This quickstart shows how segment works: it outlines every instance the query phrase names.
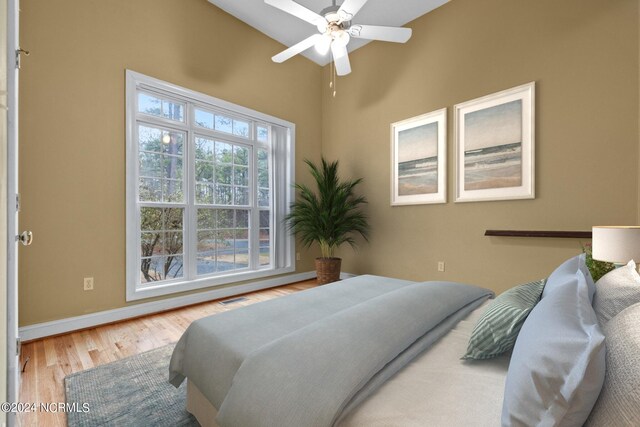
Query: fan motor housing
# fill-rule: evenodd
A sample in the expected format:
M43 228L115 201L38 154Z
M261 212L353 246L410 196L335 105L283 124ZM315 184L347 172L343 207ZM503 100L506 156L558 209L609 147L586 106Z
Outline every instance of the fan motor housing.
M340 23L343 29L347 29L350 25L350 21L342 21L338 13L340 6L336 5L332 5L323 9L320 13L329 23Z

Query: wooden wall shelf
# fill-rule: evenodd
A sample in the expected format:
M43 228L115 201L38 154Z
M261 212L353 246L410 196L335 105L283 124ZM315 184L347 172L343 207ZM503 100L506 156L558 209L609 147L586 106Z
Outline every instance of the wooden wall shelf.
M485 230L485 236L510 237L520 237L551 238L567 238L588 239L592 238L592 231L543 231L521 230Z

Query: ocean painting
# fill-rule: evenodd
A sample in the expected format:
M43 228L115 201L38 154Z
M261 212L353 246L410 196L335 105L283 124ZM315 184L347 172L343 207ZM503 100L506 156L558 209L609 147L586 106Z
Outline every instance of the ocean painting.
M523 135L522 122L523 106L521 99L464 114L464 187L465 191L472 190L515 187L521 187L523 179L522 143Z
M403 196L438 193L438 122L431 123L400 131L397 138L398 148L397 160L398 164L398 195Z

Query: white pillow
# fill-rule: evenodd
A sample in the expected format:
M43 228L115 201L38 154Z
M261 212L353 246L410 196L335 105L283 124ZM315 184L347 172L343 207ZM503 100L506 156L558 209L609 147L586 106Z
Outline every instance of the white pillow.
M590 285L583 272L584 254L573 258L560 265L549 278L545 287L548 292L533 309L524 323L516 341L512 354L506 379L502 413L502 425L512 427L535 426L558 426L569 427L582 426L589 415L600 393L605 376L605 340L592 306Z
M636 270L636 263L632 260L626 265L615 269L600 278L596 284L596 290L593 301L593 306L601 326L603 326L611 319L627 307L640 302L640 276Z
M607 349L606 356L606 368L605 381L600 395L585 425L601 427L616 426L640 426L640 304L635 304L621 312L607 323L604 328Z

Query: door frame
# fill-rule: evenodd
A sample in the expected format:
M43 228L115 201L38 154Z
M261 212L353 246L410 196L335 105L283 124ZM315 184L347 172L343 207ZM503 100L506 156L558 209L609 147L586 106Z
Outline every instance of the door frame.
M18 402L20 383L18 345L18 253L16 236L18 235L18 130L18 72L16 55L19 48L19 0L7 0L7 166L7 300L7 402ZM8 412L7 417L7 425L12 426L16 424L16 413Z

